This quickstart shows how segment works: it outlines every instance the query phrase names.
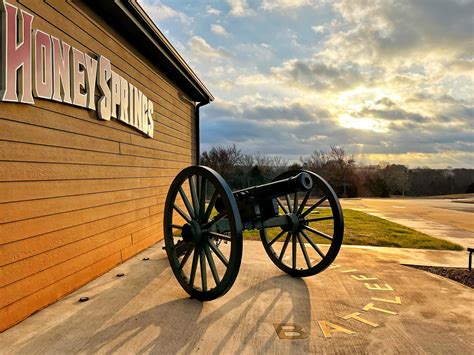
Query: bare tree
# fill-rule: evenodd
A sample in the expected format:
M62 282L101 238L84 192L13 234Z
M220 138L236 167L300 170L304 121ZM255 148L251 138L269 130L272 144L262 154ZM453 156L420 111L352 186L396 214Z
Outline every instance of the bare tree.
M348 155L345 151L343 147L334 146L330 146L330 151L328 154L328 161L326 165L329 165L329 173L332 177L330 179L338 182L343 188L343 196L348 196L347 191L348 180L349 176L352 176L354 172L355 162L353 155Z
M303 168L317 173L322 173L328 161L329 157L328 152L322 151L324 150L318 150L320 151L315 151L308 157L302 158L304 157L300 157L300 161Z
M236 167L241 164L243 157L242 151L234 145L224 147L226 146L219 146L213 147L208 151L203 152L201 159L202 164L211 168L215 170L225 179L229 181L233 180L235 175Z
M288 165L288 161L281 156L276 155L274 156L263 156L258 154L254 156L255 163L259 168L262 173L262 175L266 177L266 179L271 179L276 176L287 170Z
M271 168L273 176L274 177L288 170L288 160L283 158L282 156L276 155L274 156L270 156L269 159L269 165Z
M396 193L396 192L400 193L405 197L406 192L409 188L409 172L407 167L403 165L393 164L388 164L385 168L385 178L391 192L392 193Z

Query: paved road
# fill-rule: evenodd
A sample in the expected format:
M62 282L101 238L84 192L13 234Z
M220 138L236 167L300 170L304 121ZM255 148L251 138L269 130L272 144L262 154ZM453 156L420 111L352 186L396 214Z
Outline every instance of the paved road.
M37 313L18 325L0 335L0 353L42 354L55 353L116 353L120 354L143 353L186 354L191 353L214 354L251 354L258 353L281 354L319 353L332 354L398 353L415 354L433 353L442 354L466 354L474 352L474 290L441 277L401 265L395 259L407 256L411 259L454 261L460 252L419 250L415 253L407 253L407 249L354 247L344 246L333 267L316 276L303 279L289 277L276 268L267 257L260 242L246 241L244 245L244 257L238 278L232 289L223 297L211 302L203 303L188 298L175 280L164 253L158 245L135 257L53 305ZM90 301L83 303L76 302L82 296L90 296ZM114 276L120 271L126 275L120 278ZM141 261L144 256L150 257L149 261Z
M398 199L394 198L384 199L365 199L348 199L342 200L343 207L356 209L412 228L433 236L439 238L445 239L459 244L465 247L474 247L474 201L470 200L426 199Z

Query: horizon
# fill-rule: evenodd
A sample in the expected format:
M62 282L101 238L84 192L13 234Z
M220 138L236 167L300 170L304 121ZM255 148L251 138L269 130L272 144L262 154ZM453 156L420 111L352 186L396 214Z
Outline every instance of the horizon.
M246 154L279 155L292 162L317 150L326 149L331 145L343 146L358 161L372 165L383 161L410 167L427 166L434 168L474 168L473 126L474 37L472 33L474 2L461 0L390 1L370 2L362 0L319 1L301 0L240 0L187 2L167 0L139 0L142 6L217 99L209 105L201 108L201 151L208 150L211 146L236 144Z

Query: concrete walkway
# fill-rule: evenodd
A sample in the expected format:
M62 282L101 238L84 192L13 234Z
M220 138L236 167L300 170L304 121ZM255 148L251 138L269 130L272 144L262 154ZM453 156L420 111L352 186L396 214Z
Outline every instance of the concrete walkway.
M375 199L366 198L362 199L345 199L341 200L343 207L354 209L409 227L437 238L444 239L459 244L465 248L474 246L474 204L468 202L471 200L427 199L390 198L382 199Z
M386 248L344 247L333 267L314 277L303 279L292 278L284 274L271 263L259 242L246 241L244 245L244 259L238 279L229 293L217 300L205 303L189 299L173 277L164 252L159 245L155 246L0 335L0 353L46 354L59 353L181 353L234 353L238 354L267 353L289 354L306 353L442 353L465 354L474 352L474 290L429 273L400 265L399 262L411 257L410 261L435 259L453 264L466 253L423 251L411 251ZM89 302L78 303L80 296L90 296ZM114 276L120 271L126 275L120 278ZM142 261L143 256L151 257L149 261Z

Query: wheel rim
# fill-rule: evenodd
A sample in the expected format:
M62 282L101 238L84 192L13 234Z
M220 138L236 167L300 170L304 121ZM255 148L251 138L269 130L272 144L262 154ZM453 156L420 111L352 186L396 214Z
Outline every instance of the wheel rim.
M342 243L344 230L342 210L336 195L328 183L318 175L309 171L304 171L312 176L313 188L307 192L300 192L277 199L280 209L280 214L286 214L288 219L289 227L282 229L273 229L265 228L260 231L261 240L267 253L273 262L282 270L289 274L302 277L314 275L322 271L332 263L338 254ZM292 170L277 176L273 181L292 177L304 170Z
M220 175L208 168L200 166L193 166L183 170L174 180L169 190L165 206L164 217L164 236L167 255L176 278L186 292L195 298L202 300L209 300L214 299L224 294L230 289L236 278L240 267L242 252L242 229L240 217L234 197L230 189ZM215 231L216 221L228 219L228 231ZM222 201L220 213L215 209L216 200Z

